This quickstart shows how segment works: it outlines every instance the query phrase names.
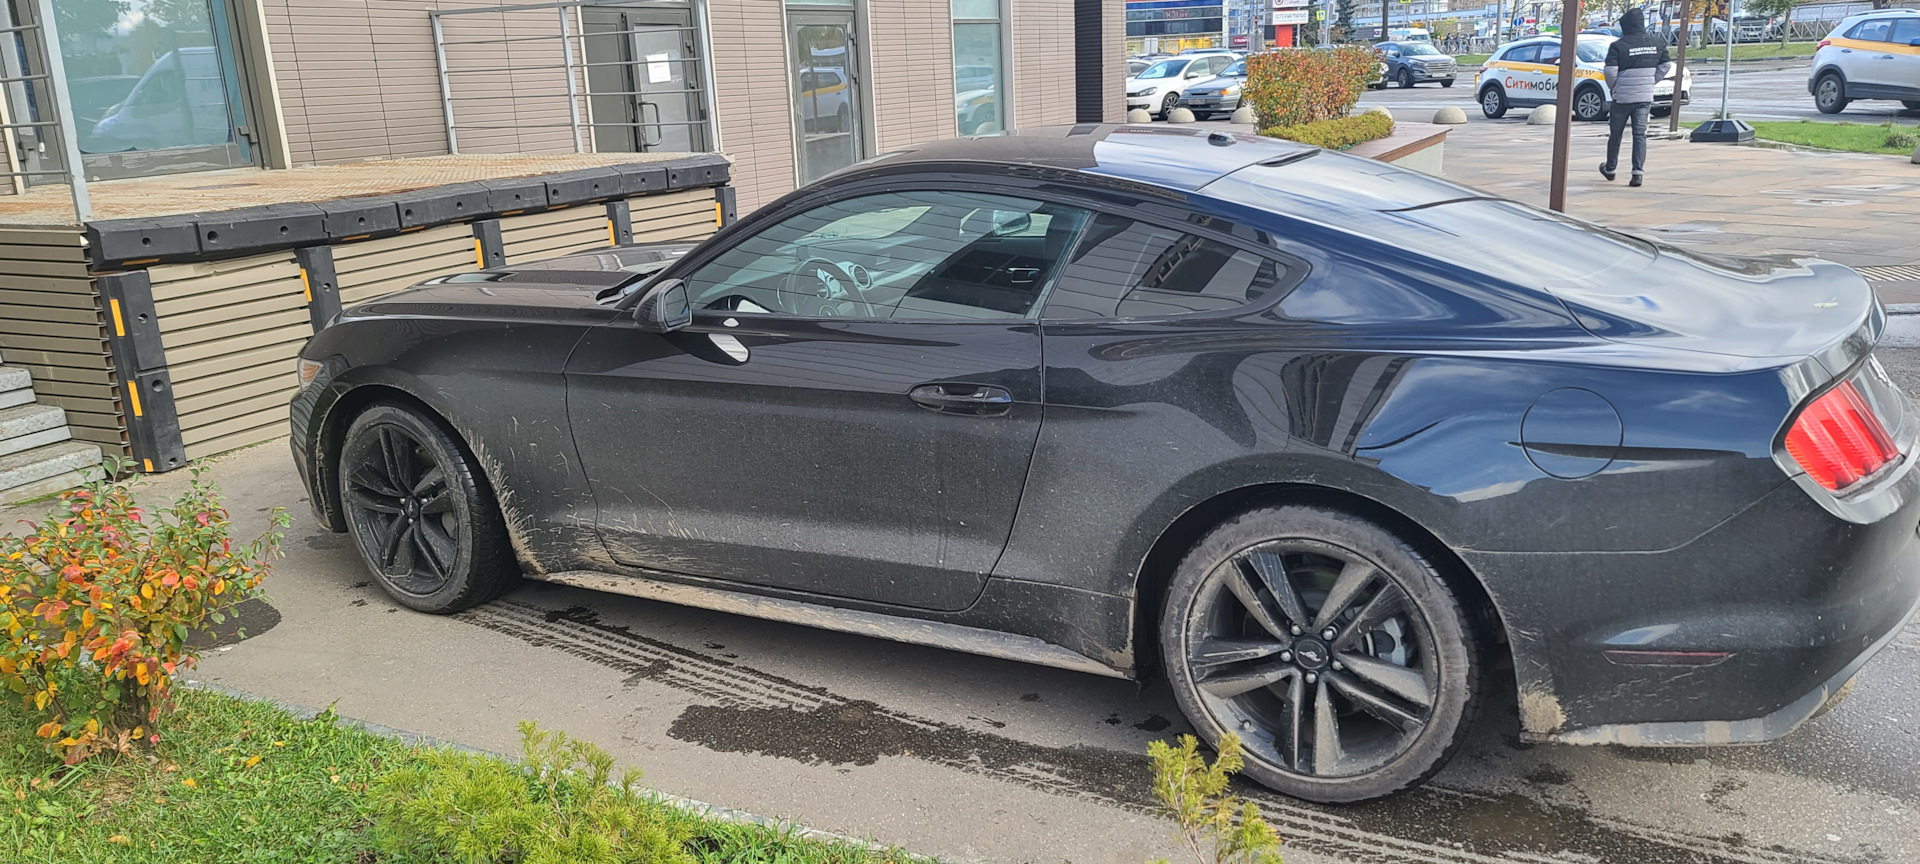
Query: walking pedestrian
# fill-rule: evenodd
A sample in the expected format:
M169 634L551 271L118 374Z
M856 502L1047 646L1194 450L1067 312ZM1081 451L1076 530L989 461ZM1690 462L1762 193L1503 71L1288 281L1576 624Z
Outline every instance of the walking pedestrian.
M1608 181L1615 179L1622 135L1628 123L1632 124L1633 138L1630 187L1642 186L1646 158L1648 121L1656 83L1671 74L1673 69L1664 40L1647 33L1642 10L1633 9L1626 12L1619 21L1622 35L1609 46L1605 59L1604 74L1612 99L1609 115L1608 159L1598 167L1600 172ZM1669 110L1678 110L1675 103Z

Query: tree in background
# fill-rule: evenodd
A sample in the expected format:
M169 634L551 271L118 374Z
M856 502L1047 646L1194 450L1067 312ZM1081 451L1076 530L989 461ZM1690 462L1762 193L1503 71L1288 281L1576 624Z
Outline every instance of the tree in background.
M1344 43L1351 42L1354 37L1354 27L1353 18L1356 10L1354 0L1335 0L1335 22L1331 32L1334 43Z
M1749 14L1768 17L1770 19L1779 18L1781 22L1781 43L1784 48L1790 37L1790 13L1799 0L1746 0L1742 7Z

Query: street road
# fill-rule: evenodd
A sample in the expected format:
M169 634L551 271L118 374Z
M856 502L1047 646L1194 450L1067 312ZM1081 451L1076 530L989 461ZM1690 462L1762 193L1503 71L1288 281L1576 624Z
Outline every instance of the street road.
M232 513L261 520L270 506L287 505L296 517L284 558L267 584L272 602L247 616L248 638L211 654L194 675L209 682L492 750L517 751L514 723L524 717L598 741L668 792L908 847L949 860L1138 862L1179 853L1149 806L1147 743L1186 731L1167 689L532 582L500 601L450 618L401 610L374 587L345 537L314 529L283 444L274 443L213 460L205 477L227 490ZM1908 864L1920 858L1920 622L1863 670L1849 700L1780 743L1747 748L1639 750L1525 745L1516 740L1512 684L1497 690L1468 746L1432 784L1387 801L1345 808L1311 806L1245 787L1286 838L1289 864ZM1884 355L1907 392L1920 393L1920 350L1895 349ZM185 483L180 471L152 479L149 494L162 494Z
M1899 101L1855 101L1841 115L1824 115L1817 111L1807 90L1808 60L1736 62L1727 95L1733 116L1751 121L1808 120L1831 122L1885 123L1890 115L1908 126L1920 121L1920 111L1905 110ZM1451 88L1420 84L1410 90L1394 88L1366 93L1359 103L1361 110L1378 105L1394 109L1434 109L1452 103L1476 118L1480 115L1469 70L1463 70L1463 77ZM1683 120L1706 120L1719 110L1723 63L1709 63L1691 52L1687 63L1693 70L1692 102L1681 111ZM1525 110L1509 113L1509 117L1524 117ZM1664 125L1664 118L1655 118L1655 125Z

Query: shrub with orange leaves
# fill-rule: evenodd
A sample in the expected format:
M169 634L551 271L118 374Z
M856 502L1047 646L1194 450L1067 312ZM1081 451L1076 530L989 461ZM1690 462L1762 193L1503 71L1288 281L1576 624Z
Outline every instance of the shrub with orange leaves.
M1365 46L1347 46L1331 49L1281 49L1247 56L1246 73L1242 102L1253 109L1263 135L1265 130L1299 125L1325 119L1345 117L1377 74L1379 59L1376 52Z
M266 531L251 543L236 544L217 489L194 473L187 489L164 510L138 507L127 484L112 480L119 465L110 459L97 480L60 496L59 505L43 523L26 522L27 534L0 539L0 686L19 697L27 710L42 721L36 732L69 765L100 751L124 751L142 737L156 742L176 675L193 666L198 654L186 644L190 635L212 624L222 624L234 605L255 595L290 521L282 509L272 511Z

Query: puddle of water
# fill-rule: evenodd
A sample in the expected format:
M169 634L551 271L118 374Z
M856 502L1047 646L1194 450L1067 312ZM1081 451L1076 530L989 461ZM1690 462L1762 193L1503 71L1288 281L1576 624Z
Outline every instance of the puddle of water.
M670 737L720 752L761 754L808 764L864 766L886 759L909 758L944 765L1039 790L1097 802L1135 813L1155 813L1146 755L1081 746L1051 747L915 716L797 682L608 625L587 607L551 610L501 600L455 618L643 679L695 694L706 702L687 706L669 728ZM1242 781L1236 791L1259 806L1293 848L1357 860L1420 864L1514 864L1551 859L1600 864L1867 864L1877 859L1843 859L1796 851L1753 849L1736 835L1710 837L1601 818L1576 808L1550 805L1519 794L1489 796L1428 784L1384 801L1338 807L1307 804ZM1576 779L1562 769L1542 768L1525 778L1537 784L1564 785ZM1143 729L1170 721L1155 715L1136 725Z

